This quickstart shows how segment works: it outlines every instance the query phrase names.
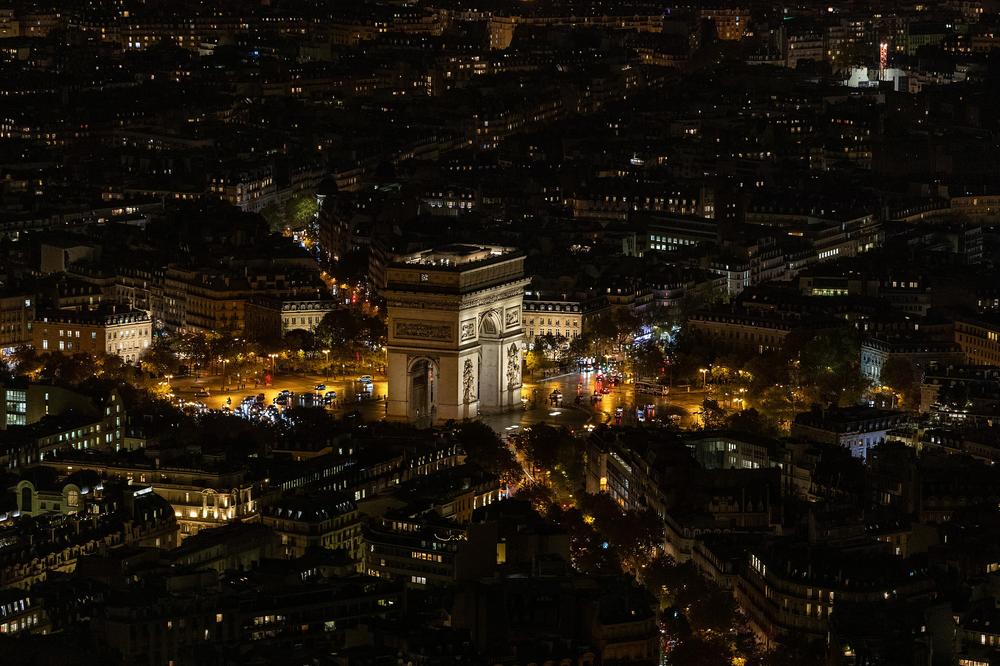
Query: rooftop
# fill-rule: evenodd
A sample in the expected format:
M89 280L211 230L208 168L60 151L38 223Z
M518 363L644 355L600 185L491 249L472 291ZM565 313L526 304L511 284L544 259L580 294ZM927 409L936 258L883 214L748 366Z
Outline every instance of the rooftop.
M426 250L401 257L396 261L394 265L409 266L417 265L439 268L449 268L490 261L501 257L506 258L512 258L517 252L514 248L499 246L481 246L461 244L452 244Z

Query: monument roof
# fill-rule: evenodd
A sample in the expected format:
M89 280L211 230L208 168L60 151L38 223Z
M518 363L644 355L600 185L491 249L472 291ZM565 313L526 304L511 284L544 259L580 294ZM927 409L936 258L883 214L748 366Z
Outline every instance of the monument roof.
M423 266L449 270L457 267L466 268L471 264L487 263L491 261L511 259L518 254L517 250L507 247L486 245L450 244L399 257L393 264L397 266Z

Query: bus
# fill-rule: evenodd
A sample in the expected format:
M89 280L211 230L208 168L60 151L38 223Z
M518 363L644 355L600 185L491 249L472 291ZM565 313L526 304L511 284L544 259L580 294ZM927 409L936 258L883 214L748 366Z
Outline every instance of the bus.
M669 393L669 387L649 382L635 382L635 388L636 392L642 394L646 394L662 396L667 396Z

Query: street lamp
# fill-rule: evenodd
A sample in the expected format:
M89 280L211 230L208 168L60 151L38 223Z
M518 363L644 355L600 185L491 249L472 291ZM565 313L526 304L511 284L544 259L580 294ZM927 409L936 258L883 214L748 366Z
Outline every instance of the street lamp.
M227 365L229 361L223 358L221 359L222 367L221 390L225 391L226 385L226 373Z
M327 381L327 377L329 368L329 357L330 349L324 349L323 352L325 356L324 373L324 381Z
M707 371L709 371L705 368L700 368L699 371L701 373L703 381L703 388L707 388Z
M271 353L267 355L271 362L271 370L272 382L273 384L273 379L276 372L276 359L279 354Z

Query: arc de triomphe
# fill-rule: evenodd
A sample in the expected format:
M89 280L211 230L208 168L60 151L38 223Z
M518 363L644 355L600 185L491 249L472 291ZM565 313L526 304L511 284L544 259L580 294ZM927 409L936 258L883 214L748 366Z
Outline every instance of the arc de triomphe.
M443 422L451 419L462 420L521 406L521 363L524 344L521 312L524 288L529 281L523 277L524 256L511 248L487 246L451 245L402 257L387 268L387 288L383 291L388 307L388 416L415 421Z

